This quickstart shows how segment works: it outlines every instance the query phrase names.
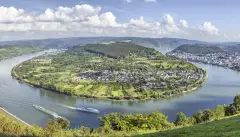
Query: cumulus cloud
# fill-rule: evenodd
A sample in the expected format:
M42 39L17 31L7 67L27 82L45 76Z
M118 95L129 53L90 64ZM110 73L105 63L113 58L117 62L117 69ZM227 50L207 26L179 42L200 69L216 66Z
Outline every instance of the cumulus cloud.
M185 20L180 20L180 25L181 27L188 28L188 22Z
M29 22L33 21L33 18L29 15L27 15L23 9L17 9L13 7L5 7L1 6L0 9L0 23L20 23Z
M48 9L36 19L38 19L38 21L60 21L65 22L82 21L86 20L90 17L97 15L101 10L100 6L95 8L89 5L85 4L83 5L76 5L76 6L71 8L67 7L59 7L56 9Z
M209 34L216 35L220 34L219 33L219 29L214 26L211 22L204 22L203 24L198 26L198 29Z
M165 14L164 17L162 24L163 24L165 29L169 32L171 33L174 32L179 32L179 28L175 23L174 19L173 18L170 14Z
M17 9L13 7L0 7L0 33L9 34L11 31L12 37L14 32L19 34L23 33L27 36L31 36L35 38L41 34L46 37L52 37L54 33L57 35L53 37L86 36L123 36L166 37L174 37L189 38L198 39L199 37L204 38L206 33L211 35L211 37L206 37L210 39L217 37L226 37L227 34L220 34L218 28L214 26L211 22L205 22L201 25L194 27L189 26L186 20L176 20L170 14L166 14L161 18L157 21L150 21L146 20L143 16L136 18L129 19L129 21L123 23L119 23L116 16L111 12L102 12L102 7L96 7L85 4L77 5L73 7L63 7L61 6L54 9L47 8L44 12L40 13L32 12L27 12L23 9ZM153 0L144 0L149 2ZM15 34L14 38L18 36Z

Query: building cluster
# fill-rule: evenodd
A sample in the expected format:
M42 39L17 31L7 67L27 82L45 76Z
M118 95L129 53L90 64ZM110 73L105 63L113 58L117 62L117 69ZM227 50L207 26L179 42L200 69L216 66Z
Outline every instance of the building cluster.
M198 70L196 71L191 70L187 71L183 70L167 71L168 70L163 71L149 72L141 72L121 71L111 71L106 70L102 71L96 71L86 72L80 73L78 77L74 78L75 81L86 80L91 80L108 83L108 82L125 83L130 83L136 85L137 85L141 88L146 89L162 89L169 88L169 86L174 87L185 87L190 83L194 83L199 80L200 80L202 76L202 72Z
M237 52L233 53L229 53L225 52L217 53L199 54L192 54L184 52L169 52L168 55L176 57L183 60L189 61L198 62L206 64L217 65L217 66L226 67L231 69L240 70L240 53Z

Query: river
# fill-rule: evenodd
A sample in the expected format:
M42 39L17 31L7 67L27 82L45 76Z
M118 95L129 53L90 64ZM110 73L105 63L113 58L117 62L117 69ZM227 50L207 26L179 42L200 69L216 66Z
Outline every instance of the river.
M78 127L82 125L94 128L99 126L98 117L113 112L142 113L156 111L160 111L168 116L170 120L174 120L177 112L181 111L187 114L188 116L200 109L213 108L219 104L228 104L232 102L234 96L240 92L240 73L236 71L215 66L194 63L198 66L206 70L208 77L206 82L202 87L195 91L186 93L178 96L162 100L140 101L108 101L89 99L85 99L76 97L72 97L37 88L31 86L16 80L11 77L11 69L16 65L23 61L30 59L41 54L42 53L35 53L21 56L1 61L0 62L0 105L7 109L7 110L20 118L30 124L35 124L41 126L46 125L47 121L52 118L52 117L33 108L33 104L39 105L45 108L55 112L61 116L66 117L71 123L71 127ZM76 106L98 108L101 112L97 115L68 109L60 105L61 104L71 106Z

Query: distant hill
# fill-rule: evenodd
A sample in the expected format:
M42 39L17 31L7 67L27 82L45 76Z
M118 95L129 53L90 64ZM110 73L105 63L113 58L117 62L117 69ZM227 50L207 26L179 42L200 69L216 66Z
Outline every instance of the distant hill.
M181 39L175 38L151 38L131 37L83 37L73 37L71 38L62 38L50 39L32 40L28 40L8 41L4 41L0 42L0 45L30 45L39 46L45 48L67 48L72 47L76 45L80 45L93 44L105 42L114 41L120 41L129 40L133 43L139 45L147 47L168 47L169 49L173 49L183 44L196 44L198 43L203 44L207 42L196 41L194 40Z
M116 42L129 41L134 44L143 46L147 47L156 48L160 50L160 53L162 49L169 51L168 52L176 48L181 45L190 44L202 44L212 46L218 46L222 47L233 46L240 44L240 42L219 42L211 43L202 41L192 40L177 38L153 38L133 37L71 37L69 38L61 38L47 39L31 40L27 40L7 41L0 41L0 45L15 45L20 46L24 45L33 46L39 46L42 48L70 48L77 45L95 44L100 43Z
M232 53L236 52L240 52L240 44L236 45L230 46L226 46L222 47L226 52Z
M196 44L192 45L188 44L184 44L186 45L182 45L173 50L172 52L185 52L193 54L201 54L214 53L223 52L225 51L221 48L217 46L213 46L201 44Z
M104 44L89 44L85 46L84 47L85 50L92 53L95 53L103 55L114 58L129 56L127 55L131 54L135 54L141 56L145 56L152 55L157 52L152 48L147 48L142 46L136 45L132 43L122 42L116 42L118 43Z

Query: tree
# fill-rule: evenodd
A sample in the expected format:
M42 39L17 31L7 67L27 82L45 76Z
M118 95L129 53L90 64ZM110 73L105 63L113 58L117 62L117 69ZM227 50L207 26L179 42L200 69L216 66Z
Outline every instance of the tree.
M240 111L240 94L237 94L234 99L233 102L233 104L237 110L238 111Z
M57 129L65 129L69 128L70 124L70 121L67 120L62 118L55 118L57 119L50 120L47 125L47 128L51 128L54 129L52 128Z
M203 118L202 116L203 121L207 121L215 119L215 115L213 110L209 109L206 109L203 113Z
M197 122L194 116L190 116L192 117L188 118L188 123L191 125L193 125L197 123Z
M228 116L234 115L238 113L237 109L236 108L233 104L229 104L231 105L225 107L225 115Z
M177 115L175 122L176 125L182 125L183 126L188 124L188 119L186 115L182 112L179 112Z
M224 106L220 105L216 105L218 106L214 109L215 117L216 119L220 119L220 118L225 116L225 110Z
M56 135L59 131L60 133L63 129L67 129L69 127L70 123L68 120L62 118L58 118L56 119L50 120L44 130L45 131L45 135L43 136L48 136L50 137Z
M81 126L79 130L79 131L82 136L89 135L90 135L91 130L90 129L90 128L83 126Z
M203 111L202 110L198 110L197 114L196 114L192 116L196 119L196 123L200 123L203 122Z

